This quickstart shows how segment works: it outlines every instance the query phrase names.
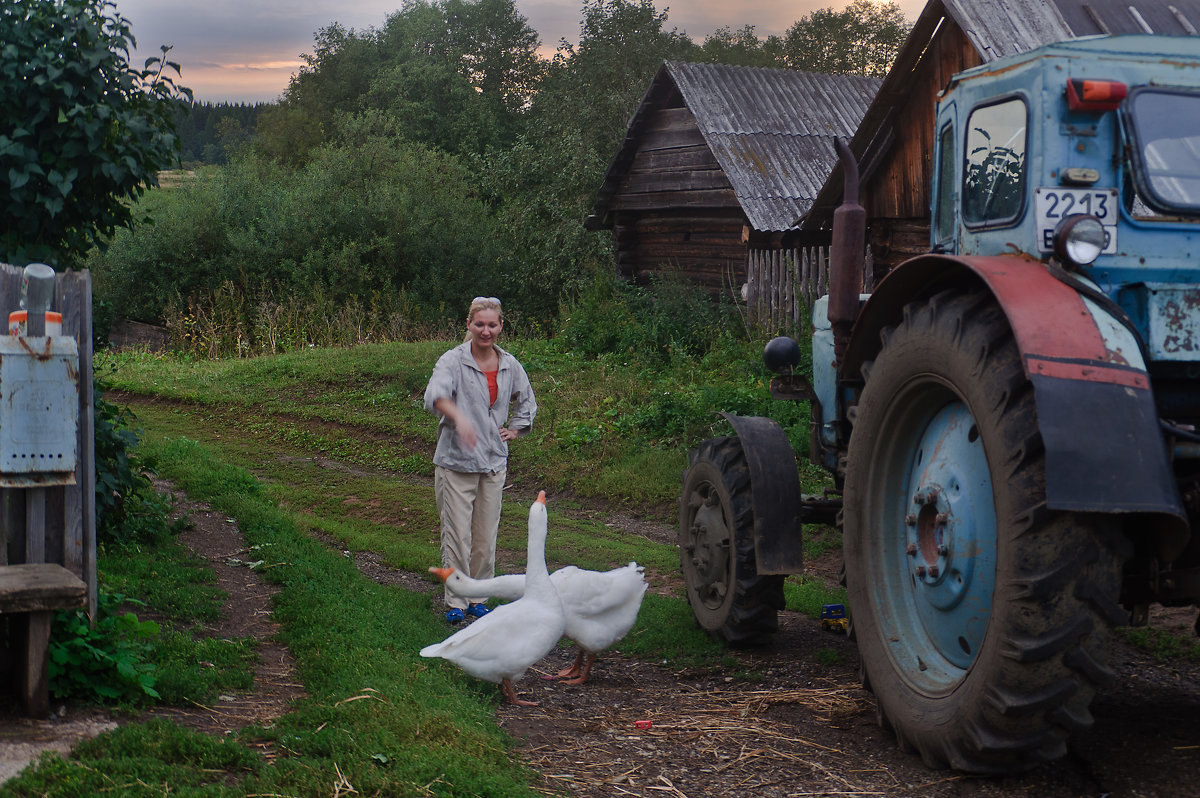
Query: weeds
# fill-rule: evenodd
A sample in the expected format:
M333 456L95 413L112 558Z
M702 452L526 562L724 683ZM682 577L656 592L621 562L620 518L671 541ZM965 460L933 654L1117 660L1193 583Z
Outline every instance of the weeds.
M814 659L819 663L825 666L833 666L841 664L843 659L841 654L837 650L826 647L817 648L813 653Z
M122 543L164 539L168 534L165 505L144 473L150 464L139 459L133 450L138 440L138 432L132 425L136 419L132 412L107 401L103 396L104 386L97 380L94 384L94 444L96 476L95 500L98 540Z
M94 626L82 610L55 612L49 654L49 692L56 698L117 701L138 703L161 697L155 688L158 668L152 661L152 640L161 630L154 621L142 621L131 611L120 612L127 597L105 591L99 593L97 618Z
M233 359L278 354L313 347L351 347L365 344L444 337L448 333L447 324L423 321L406 292L387 295L376 291L364 300L355 294L338 303L318 284L306 295L289 294L281 298L267 293L251 296L231 281L226 281L210 294L177 299L165 312L165 324L173 351L180 355L202 359Z

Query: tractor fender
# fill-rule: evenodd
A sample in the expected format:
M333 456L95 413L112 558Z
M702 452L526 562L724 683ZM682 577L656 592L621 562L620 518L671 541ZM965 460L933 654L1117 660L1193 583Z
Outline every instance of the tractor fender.
M1186 516L1178 493L1145 364L1137 338L1116 316L1052 273L1045 263L1024 254L992 256L922 255L900 264L879 284L856 321L839 374L844 383L860 383L861 366L879 352L881 330L902 320L903 306L917 298L928 297L946 286L975 280L989 290L1008 319L1028 378L1034 389L1038 425L1045 448L1047 508L1054 510L1113 513L1154 513L1168 537L1186 536Z
M787 435L778 423L766 417L743 417L728 413L721 413L732 425L743 449L749 473L754 521L753 525L757 572L762 575L794 574L802 571L803 561L801 528L802 498L795 456Z

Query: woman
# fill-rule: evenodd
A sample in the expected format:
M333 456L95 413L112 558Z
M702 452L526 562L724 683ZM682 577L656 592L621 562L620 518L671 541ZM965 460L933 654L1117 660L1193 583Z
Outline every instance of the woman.
M425 393L425 408L441 416L435 453L435 494L441 521L442 565L479 579L494 577L495 549L507 463L508 443L529 430L538 409L528 377L518 360L495 344L504 324L500 300L494 297L476 297L469 307L465 342L443 354L437 361ZM445 591L446 621L459 624L468 614L477 618L487 614L486 597L462 598Z

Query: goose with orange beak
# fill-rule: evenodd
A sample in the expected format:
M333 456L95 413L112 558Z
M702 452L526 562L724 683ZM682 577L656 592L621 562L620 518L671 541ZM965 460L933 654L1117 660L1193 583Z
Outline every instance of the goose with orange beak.
M538 703L517 698L513 683L555 646L565 631L565 616L558 593L551 582L545 559L545 544L548 532L545 492L541 491L530 509L527 549L527 570L522 597L510 603L502 605L439 643L427 646L419 652L422 657L437 657L450 661L473 677L499 684L506 700L515 705L534 706Z

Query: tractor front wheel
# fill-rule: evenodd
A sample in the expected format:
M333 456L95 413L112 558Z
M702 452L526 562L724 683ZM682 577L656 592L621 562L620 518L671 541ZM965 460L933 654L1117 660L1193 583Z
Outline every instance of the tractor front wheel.
M754 527L749 471L740 439L732 436L704 441L690 456L690 466L685 474L680 504L679 540L682 570L688 598L699 626L732 645L765 644L778 629L778 611L784 607L783 576L762 576L757 573L753 531Z

